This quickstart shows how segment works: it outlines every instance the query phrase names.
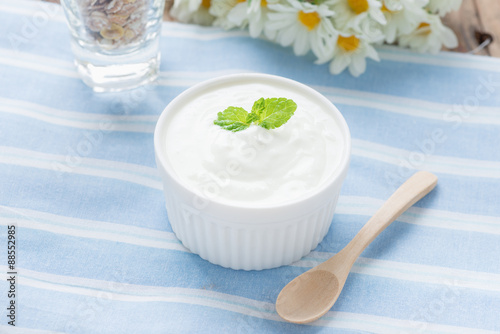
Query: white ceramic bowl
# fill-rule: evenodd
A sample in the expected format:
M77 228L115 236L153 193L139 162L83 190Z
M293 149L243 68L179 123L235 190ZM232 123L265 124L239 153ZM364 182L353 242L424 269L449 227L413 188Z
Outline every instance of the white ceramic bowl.
M154 140L156 162L163 182L168 217L173 230L185 247L212 263L235 269L258 270L277 267L295 262L307 254L319 244L329 230L336 206L342 183L346 176L350 159L351 143L349 129L342 115L330 101L312 88L292 80L281 77L263 74L236 74L209 80L191 87L171 101L160 116L155 129ZM200 197L195 191L177 176L169 163L165 147L167 127L171 114L179 111L184 104L215 86L241 81L252 83L269 83L299 91L329 111L338 124L345 145L338 167L317 190L305 197L278 205L254 207L247 205L234 205L211 199L209 205L199 205L209 200Z

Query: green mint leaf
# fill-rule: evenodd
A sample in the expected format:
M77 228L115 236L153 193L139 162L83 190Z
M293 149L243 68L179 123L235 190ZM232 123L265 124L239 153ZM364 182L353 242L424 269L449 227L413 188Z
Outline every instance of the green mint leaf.
M264 111L266 107L265 99L263 98L258 99L260 100L255 101L251 111L251 113L257 116L257 120L261 119L260 118L260 116Z
M267 129L272 129L277 128L286 123L294 113L297 107L296 103L293 100L284 98L272 98L264 99L262 98L255 102L252 109L252 113L256 114L259 118L255 123Z
M217 114L218 118L213 123L220 126L224 129L234 132L240 131L248 128L253 121L253 115L251 118L249 113L245 109L238 107L233 107L231 106L224 110L224 111Z
M217 114L217 119L213 123L222 127L223 129L235 132L247 129L251 124L255 124L267 129L272 129L277 128L286 123L294 113L297 107L296 103L293 100L284 98L269 98L267 99L261 98L254 102L251 113L248 113L244 108L231 106Z
M249 123L250 124L259 120L259 116L252 112L253 113L249 113L247 117L247 123Z

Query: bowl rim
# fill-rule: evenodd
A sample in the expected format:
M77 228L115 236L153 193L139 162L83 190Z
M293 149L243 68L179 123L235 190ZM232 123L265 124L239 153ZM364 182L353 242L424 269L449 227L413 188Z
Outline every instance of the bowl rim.
M307 85L292 79L280 76L262 73L238 73L220 76L200 82L188 88L171 100L162 112L157 121L154 132L154 147L157 167L163 169L174 182L185 191L195 196L205 199L211 204L224 208L242 210L258 210L281 209L289 208L315 197L326 190L340 180L342 182L345 177L350 162L351 150L351 137L348 125L343 116L336 106L323 95L311 87ZM253 80L262 80L275 83L281 83L293 86L297 89L302 90L323 102L323 104L328 105L344 137L344 150L337 166L333 173L324 181L322 185L312 191L306 192L306 196L299 197L292 200L271 204L247 205L243 203L233 203L215 198L208 198L199 193L185 182L177 176L173 168L168 161L167 153L165 149L161 149L163 145L161 141L166 130L168 122L166 120L170 113L175 112L177 105L182 104L191 97L198 95L206 89L213 85L223 85L235 81L245 81L250 82Z

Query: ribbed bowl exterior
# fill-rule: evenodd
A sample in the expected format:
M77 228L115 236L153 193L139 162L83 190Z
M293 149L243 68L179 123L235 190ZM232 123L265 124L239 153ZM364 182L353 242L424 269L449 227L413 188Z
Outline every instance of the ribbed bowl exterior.
M282 221L271 225L235 226L216 217L211 217L197 213L190 208L188 203L184 203L166 189L165 193L167 210L170 223L175 234L184 246L204 259L221 266L234 269L255 270L268 269L290 264L301 259L319 244L327 233L331 224L338 198L338 194L312 212L292 220Z

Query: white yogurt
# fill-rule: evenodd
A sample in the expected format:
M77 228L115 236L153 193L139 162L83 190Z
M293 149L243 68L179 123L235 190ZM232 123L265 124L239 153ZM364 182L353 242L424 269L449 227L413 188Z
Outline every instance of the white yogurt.
M338 166L345 149L345 145L338 123L331 113L302 91L263 83L241 83L215 87L197 96L174 113L168 124L166 132L166 155L177 177L201 196L224 203L258 206L272 205L289 202L303 197L321 187L325 180L331 176ZM277 129L267 130L254 124L247 129L237 132L228 131L213 123L218 113L229 106L242 107L250 113L254 101L260 98L284 97L296 101L297 109L289 121Z

